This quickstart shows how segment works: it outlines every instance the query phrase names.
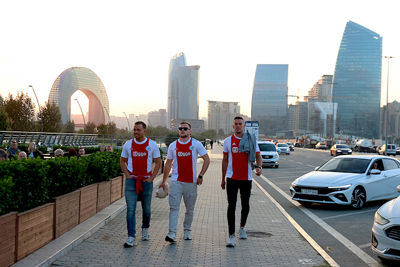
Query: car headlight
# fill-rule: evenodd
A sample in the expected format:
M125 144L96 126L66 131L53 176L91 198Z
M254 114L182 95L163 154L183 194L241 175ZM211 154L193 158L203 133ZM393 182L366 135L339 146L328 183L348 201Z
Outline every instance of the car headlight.
M350 153L353 151L350 149L349 152Z
M341 150L337 150L337 152L341 152Z
M385 218L381 215L378 212L378 210L375 214L374 219L374 223L381 224L379 225L384 225L390 222L389 220Z
M347 185L340 186L328 187L329 189L333 189L335 191L341 191L346 190L352 186L351 184L347 184Z
M292 187L296 187L297 186L298 178L292 182L291 185Z

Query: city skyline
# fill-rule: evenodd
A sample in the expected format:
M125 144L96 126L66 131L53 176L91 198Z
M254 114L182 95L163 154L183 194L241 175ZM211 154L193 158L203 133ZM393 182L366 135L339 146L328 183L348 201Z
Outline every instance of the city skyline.
M295 1L254 1L244 4L234 1L204 1L200 4L193 1L176 1L145 3L130 1L118 1L111 4L104 1L69 1L67 6L64 2L44 1L18 1L18 3L8 2L2 5L4 13L0 18L0 22L4 26L3 41L0 47L0 93L4 98L10 93L16 95L18 91L26 92L33 98L32 90L28 86L32 84L42 105L47 101L53 83L61 72L71 67L87 67L97 74L102 81L109 95L110 115L123 116L123 112L141 114L167 107L168 81L168 67L171 56L182 51L190 58L188 65L198 64L201 68L199 87L200 111L199 117L207 117L207 100L239 102L243 114L250 115L253 83L257 64L290 64L288 80L289 94L305 94L323 74L333 75L340 42L347 21L351 20L383 36L383 55L400 56L400 42L396 26L395 1L386 1L378 4L373 1L337 1L333 4L321 4L318 0L299 3ZM389 102L400 99L399 57L390 60ZM86 114L88 102L82 92L72 96L79 99ZM381 86L386 89L386 77L387 63L383 60ZM72 113L79 113L78 105L72 101ZM386 99L386 90L382 90L381 99ZM290 104L296 99L289 99Z

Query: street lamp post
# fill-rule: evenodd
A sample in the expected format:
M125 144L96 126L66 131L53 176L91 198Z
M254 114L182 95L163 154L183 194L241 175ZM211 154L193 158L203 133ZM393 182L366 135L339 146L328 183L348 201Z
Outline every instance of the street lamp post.
M387 140L388 130L387 132L388 122L389 111L388 108L388 100L389 82L389 65L390 59L395 58L392 56L385 56L383 57L387 59L387 82L386 99L386 103L385 120L385 155L387 155Z
M33 86L31 85L28 86L31 87L35 96L38 106L39 114L41 110L39 101L37 95ZM43 119L42 117L41 124L41 132L43 132Z
M109 120L107 128L107 132L110 126L111 128L111 122L110 115L106 107L104 105L103 107L106 112L108 116ZM111 146L113 142L112 134L110 134L111 136Z
M130 125L129 120L125 112L122 113L125 115L128 125L128 129L130 132Z
M81 112L84 124L84 128L85 130L86 124L84 114L80 104L78 100L79 99L74 99L78 104Z

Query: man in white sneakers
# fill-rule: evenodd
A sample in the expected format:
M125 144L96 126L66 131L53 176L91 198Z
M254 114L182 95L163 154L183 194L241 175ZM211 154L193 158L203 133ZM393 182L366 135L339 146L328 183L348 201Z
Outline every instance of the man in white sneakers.
M176 235L179 211L182 196L185 204L186 210L183 224L184 228L184 240L192 240L191 229L195 204L197 197L197 185L201 185L203 181L203 177L209 165L210 160L206 150L200 142L191 137L191 123L183 121L179 125L179 139L170 144L164 169L163 180L159 187L164 187L165 183L170 172L172 163L173 163L170 187L169 202L170 207L169 224L169 232L165 239L172 243L176 242ZM197 174L196 167L198 154L203 160L203 164L198 176Z
M136 209L136 204L140 193L143 213L142 222L142 240L144 241L149 240L149 231L151 212L151 201L153 189L153 181L159 171L161 164L160 152L156 143L145 136L146 130L146 123L139 121L134 124L134 138L126 142L123 147L120 160L121 168L126 177L125 184L125 195L127 206L127 223L128 237L124 245L126 247L131 247L136 244L136 219L135 215ZM155 162L154 168L152 171L152 165L153 161Z
M239 143L244 135L245 125L244 121L242 117L235 117L233 123L234 135L227 137L224 141L223 149L222 172L222 177L221 188L224 190L226 186L227 191L228 207L227 214L229 234L229 240L227 243L227 247L235 247L235 214L238 190L240 190L241 204L242 208L239 235L240 239L246 239L247 235L245 230L245 226L250 209L249 203L252 185L252 168L248 153L239 152ZM254 144L256 148L256 160L257 164L256 171L256 175L260 176L262 173L262 159L258 145Z

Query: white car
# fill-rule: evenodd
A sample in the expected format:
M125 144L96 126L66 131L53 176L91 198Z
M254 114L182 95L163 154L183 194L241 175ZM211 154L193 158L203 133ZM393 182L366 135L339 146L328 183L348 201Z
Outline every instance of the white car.
M272 166L276 168L280 167L279 166L279 156L276 150L276 148L273 142L264 141L260 141L259 140L258 145L260 149L260 153L262 157L263 166Z
M290 149L287 143L279 143L276 145L277 151L280 154L285 154L290 155Z
M376 213L375 212L374 223L372 229L372 234L371 247L374 253L379 257L385 259L396 260L400 260L400 196L395 199L391 200L380 207ZM400 186L397 186L397 191L400 192Z
M362 208L366 202L370 201L395 198L399 195L395 187L400 184L400 161L386 156L360 155L346 156L339 156L330 160L313 171L306 174L296 179L292 184L290 188L290 192L292 199L296 200L305 205L313 203L320 203L346 205L350 205L356 209ZM373 169L375 164L377 169Z

